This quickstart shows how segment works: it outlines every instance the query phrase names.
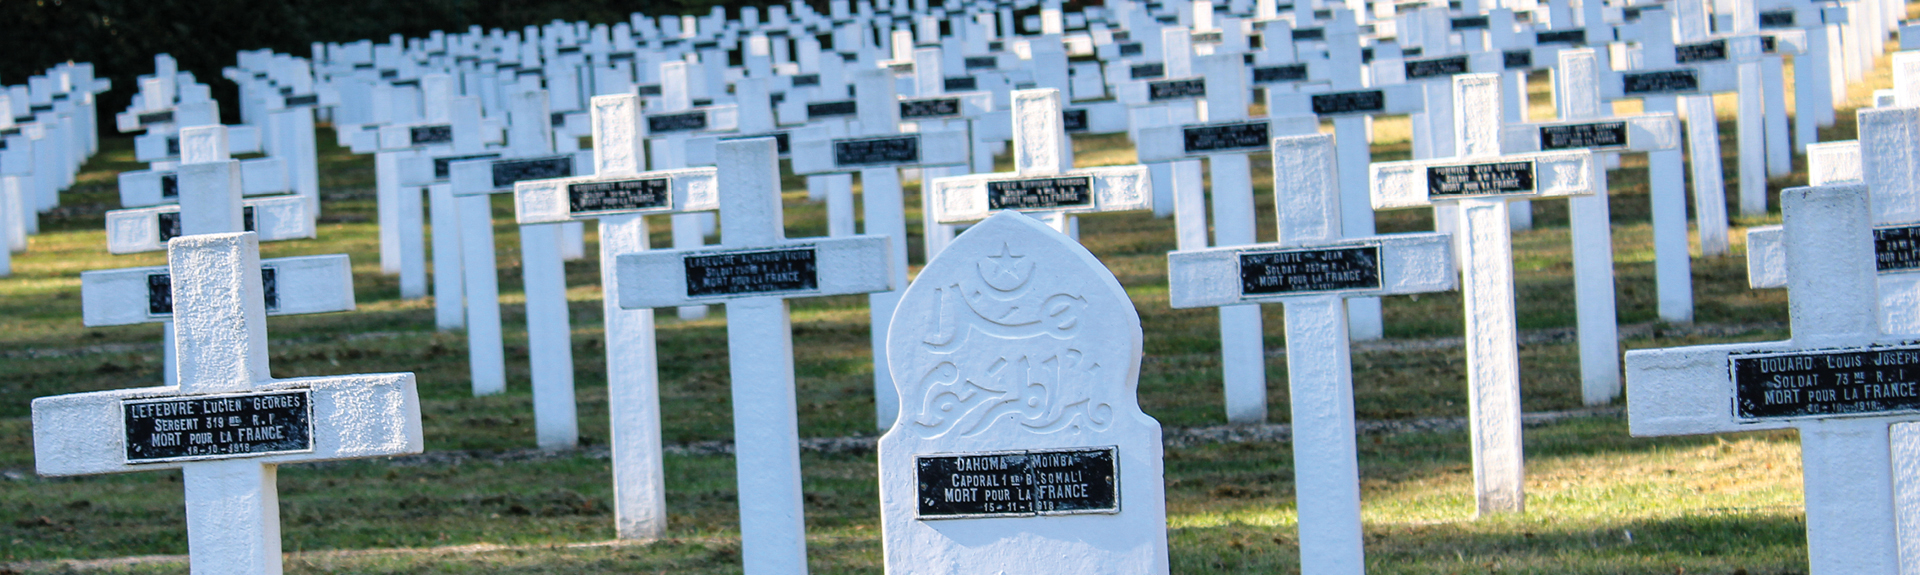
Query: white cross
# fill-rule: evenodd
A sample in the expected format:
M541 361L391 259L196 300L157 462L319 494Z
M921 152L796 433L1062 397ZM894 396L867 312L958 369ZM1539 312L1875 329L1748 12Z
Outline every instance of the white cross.
M1464 278L1466 351L1469 375L1470 416L1477 509L1481 514L1524 510L1524 468L1521 448L1520 404L1510 224L1507 202L1517 199L1591 195L1595 166L1587 150L1500 155L1499 75L1468 74L1454 77L1455 100L1461 109L1480 112L1456 116L1457 158L1378 163L1371 165L1373 208L1396 209L1451 203L1458 205L1459 262Z
M1060 92L1054 89L1021 90L1012 93L1013 155L1016 172L929 179L929 207L940 223L958 223L982 220L998 211L1009 210L1033 214L1064 234L1068 232L1067 214L1151 209L1151 183L1146 166L1119 166L1074 170L1071 164L1071 143L1064 130Z
M106 212L108 252L116 255L164 250L169 239L183 234L179 205L159 206L160 207L113 210ZM316 234L313 218L309 217L307 200L297 195L284 195L275 197L242 200L243 231L258 232L260 241L270 241L315 238Z
M1359 573L1364 568L1351 367L1346 315L1346 298L1454 290L1456 281L1449 238L1440 232L1357 237L1344 236L1332 135L1281 136L1272 140L1276 208L1279 218L1280 242L1171 252L1168 257L1170 304L1175 308L1271 303L1284 304L1294 444L1314 447L1294 450L1303 573Z
M907 262L906 228L899 170L903 167L965 164L969 159L968 135L960 130L898 133L899 104L896 100L891 72L876 69L858 75L858 111L864 135L859 137L792 141L792 166L796 175L859 172L861 176L866 233L892 241L892 284L903 289L906 284ZM899 297L898 289L869 294L872 346L876 365L883 365L887 326ZM889 373L883 369L874 370L877 426L884 429L890 427L896 413L886 410L885 398L897 395Z
M551 128L544 90L516 92L512 97L510 126L512 146L505 159L458 161L450 165L451 193L455 199L460 224L471 376L475 396L504 392L505 380L490 194L511 191L514 181L573 176L575 154L551 155ZM559 361L570 356L570 336L565 328L564 279L560 259L559 228L548 227L521 231L523 275L527 282L529 306L546 309L558 294L560 313L529 314L529 349L532 372L538 388L571 389L571 360Z
M32 404L36 469L43 476L67 476L172 469L183 470L190 560L194 574L256 574L281 572L276 474L280 463L366 458L420 453L423 443L414 374L404 373L273 379L269 374L261 262L253 233L191 235L172 240L169 251L171 290L181 363L179 385L115 390L38 398Z
M663 114L648 115L642 124L646 133L654 136L653 165L664 170L689 167L686 153L691 135L698 132L729 131L738 129L738 107L732 105L695 108L691 103L692 91L698 84L691 79L692 66L683 61L664 63L660 69L663 91ZM680 249L697 247L703 244L712 227L712 214L687 212L673 214L671 230L673 245ZM706 306L688 306L677 311L682 320L702 319L707 313Z
M1809 560L1814 573L1894 573L1898 570L1888 424L1916 419L1920 395L1909 373L1920 373L1910 339L1878 330L1879 299L1876 295L1874 241L1868 191L1861 185L1791 188L1781 193L1789 276L1789 309L1793 338L1787 341L1639 350L1626 353L1630 427L1635 436L1682 435L1785 428L1799 429L1803 464Z
M419 155L444 156L454 144L459 131L452 121L451 100L457 93L454 77L443 74L430 74L419 79L425 116L422 122L388 124L379 126L371 149L362 145L354 146L357 153L375 152L377 217L381 236L382 272L401 275L402 299L417 299L427 295L425 247L422 243L422 209L418 191L403 192L402 186L417 178L404 173L403 167ZM401 107L412 107L411 90L392 91Z
M1670 113L1684 111L1692 171L1695 215L1703 256L1725 255L1729 250L1727 236L1728 223L1716 118L1712 103L1712 94L1737 91L1737 72L1725 64L1699 64L1680 66L1677 62L1670 16L1665 9L1642 11L1638 25L1644 31L1641 69L1610 74L1602 89L1602 99L1641 98L1648 113Z
M1683 189L1679 185L1679 121L1670 114L1620 117L1606 113L1599 92L1600 60L1593 49L1570 49L1559 52L1555 94L1562 121L1505 125L1503 150L1514 154L1541 150L1646 151L1661 157L1649 160L1649 178L1655 222L1656 272L1662 310L1691 320L1691 292ZM1595 405L1611 402L1619 393L1618 334L1606 170L1594 170L1593 195L1569 198L1569 224L1573 257L1577 336L1584 404Z
M718 249L648 251L617 256L618 304L626 310L704 303L726 304L743 561L748 573L806 573L806 555L791 334L787 298L882 292L898 288L891 238L872 235L794 240L784 238L777 154L773 138L721 142L717 146L719 196L723 243Z
M605 331L617 536L626 539L654 539L664 536L667 518L661 445L657 363L652 308L622 309L613 295L619 293L619 276L615 271L616 256L649 250L646 215L717 209L716 169L711 167L643 172L645 157L639 98L632 94L598 96L591 100L596 171L593 176L519 182L514 185L517 217L522 226L597 219L599 225Z
M1425 92L1420 86L1407 84L1367 87L1363 80L1360 38L1351 12L1336 8L1322 29L1327 51L1329 87L1326 91L1302 92L1268 90L1268 113L1270 117L1311 116L1330 120L1334 124L1342 194L1343 232L1358 237L1372 235L1374 231L1374 215L1366 196L1368 167L1371 157L1369 120L1372 116L1410 114L1425 109ZM1348 302L1350 335L1357 340L1377 340L1384 336L1384 327L1378 301L1370 298L1355 298Z
M1229 246L1255 243L1255 228L1249 154L1268 151L1274 136L1316 132L1317 120L1310 116L1249 119L1247 113L1246 71L1241 53L1207 55L1199 58L1206 85L1207 123L1142 128L1136 150L1141 162L1165 162L1205 157L1210 163L1214 246ZM1266 420L1265 359L1260 311L1257 306L1224 306L1219 309L1223 381L1228 421L1235 423L1257 423ZM1207 244L1208 222L1206 204L1200 186L1177 186L1174 194L1180 249L1203 249Z

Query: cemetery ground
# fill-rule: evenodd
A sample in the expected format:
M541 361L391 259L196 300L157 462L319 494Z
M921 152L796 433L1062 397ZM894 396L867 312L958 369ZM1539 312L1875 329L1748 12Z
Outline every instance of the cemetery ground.
M428 451L400 459L282 466L279 481L286 568L293 573L369 572L415 573L738 572L739 549L730 438L724 312L690 323L659 313L660 376L670 515L668 539L650 544L612 543L606 400L597 267L592 257L567 264L582 448L550 453L534 450L516 231L508 196L494 197L510 387L502 396L470 397L464 335L434 331L432 302L398 300L398 279L378 273L372 158L351 156L323 132L320 239L262 244L262 257L346 252L353 256L358 311L269 320L274 377L406 371L417 373ZM1620 406L1581 407L1565 202L1536 202L1536 229L1514 235L1524 403L1527 412L1566 412L1528 426L1528 513L1473 520L1458 293L1385 299L1387 340L1357 344L1353 360L1369 569L1379 573L1537 572L1568 573L1766 573L1803 571L1806 567L1797 441L1790 431L1653 439L1630 438ZM129 138L109 138L0 287L0 573L84 571L185 573L185 524L179 471L58 479L38 478L33 471L29 402L39 396L160 384L160 326L86 328L80 322L80 271L165 264L163 253L111 256L104 251L103 213L117 207L116 173L136 168ZM1167 428L1166 474L1172 567L1178 573L1284 573L1297 568L1290 445L1276 428L1224 428L1216 312L1168 308L1164 254L1173 247L1173 220L1125 212L1083 218L1082 238L1124 284L1141 315L1146 340L1139 387L1142 407ZM802 437L814 439L804 457L810 560L815 573L878 573L881 568L865 297L842 296L795 301L793 320ZM1609 178L1623 347L1644 348L1786 338L1786 293L1747 288L1742 232L1735 230L1733 255L1694 260L1696 324L1670 325L1657 322L1644 155L1627 155ZM1270 423L1284 424L1288 417L1281 306L1265 306ZM824 205L807 201L800 177L784 179L789 237L825 235ZM1132 163L1123 135L1076 137L1079 166ZM1852 139L1852 109L1889 82L1884 69L1851 89L1849 103L1822 141ZM1408 158L1405 119L1377 121L1376 162ZM1271 176L1263 154L1253 162L1262 238L1272 238ZM1429 210L1397 210L1377 215L1382 233L1432 229ZM1552 115L1542 74L1532 81L1534 118ZM1734 150L1731 98L1725 98L1722 147ZM1795 174L1772 181L1770 195L1806 180L1798 157ZM909 227L918 234L917 184L908 183ZM1733 218L1736 227L1779 223L1776 200L1767 218ZM670 245L666 218L653 218L653 246ZM1238 432L1251 441L1208 440Z

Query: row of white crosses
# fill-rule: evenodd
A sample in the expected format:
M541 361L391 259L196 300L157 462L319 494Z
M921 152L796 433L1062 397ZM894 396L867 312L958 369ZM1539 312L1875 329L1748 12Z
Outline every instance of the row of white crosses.
M172 335L181 360L179 374L164 385L40 398L33 402L35 461L39 474L58 477L180 468L184 475L190 559L194 573L279 573L281 561L276 483L278 464L419 454L423 441L414 375L405 373L275 379L269 374L265 318L269 307L298 308L340 300L352 308L352 286L326 281L346 268L313 261L260 260L256 233L242 232L239 188L228 184L236 167L225 156L223 127L192 128L182 133L188 187L183 192L186 234L169 241L169 266L112 274L92 286L164 309L179 325ZM269 282L262 269L286 273Z
M28 249L28 236L38 232L38 214L58 206L60 192L72 185L83 162L98 150L98 136L94 118L95 94L106 90L108 83L93 78L91 64L66 63L47 70L47 74L28 77L26 84L0 87L0 277L11 275L11 253Z

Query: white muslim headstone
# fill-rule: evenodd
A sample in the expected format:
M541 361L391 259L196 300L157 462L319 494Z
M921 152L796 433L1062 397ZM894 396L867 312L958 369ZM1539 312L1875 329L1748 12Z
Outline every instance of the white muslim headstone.
M45 476L69 476L182 468L191 569L196 574L247 575L282 571L276 476L280 463L366 458L420 453L423 443L414 375L403 373L274 379L269 375L264 293L255 234L244 232L185 236L170 242L171 292L181 365L178 385L93 392L35 399L32 408L36 471Z
M1280 242L1169 253L1170 304L1176 308L1269 303L1284 304L1298 513L1303 574L1364 573L1364 555L1346 299L1351 298L1452 290L1457 282L1450 239L1440 232L1351 237L1341 234L1342 213L1332 134L1280 137L1271 141Z
M1160 424L1140 410L1136 396L1142 341L1138 315L1119 282L1093 255L1067 237L1024 215L1004 212L972 227L927 266L904 295L889 331L889 368L900 383L901 416L879 443L884 555L888 573L975 572L1162 574L1169 572Z
M1521 444L1519 367L1510 225L1507 202L1517 199L1576 196L1592 193L1594 163L1586 150L1501 155L1499 74L1472 74L1454 76L1455 100L1467 113L1456 115L1457 158L1376 163L1371 166L1372 196L1374 209L1425 207L1443 203L1456 203L1459 262L1462 271L1471 434L1477 510L1482 514L1524 510L1524 458Z
M743 564L747 572L804 574L807 570L796 395L788 298L882 292L894 289L893 242L884 236L785 239L776 144L774 138L723 141L715 145L723 243L718 248L651 251L618 255L618 304L626 310L724 302L726 309Z

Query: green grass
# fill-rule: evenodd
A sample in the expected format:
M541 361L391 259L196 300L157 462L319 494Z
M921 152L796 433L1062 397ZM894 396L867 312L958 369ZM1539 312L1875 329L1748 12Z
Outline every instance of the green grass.
M294 573L413 573L738 572L739 545L731 457L669 455L669 539L649 545L612 544L608 463L586 451L520 458L533 443L517 234L505 197L494 204L508 363L508 392L471 398L462 334L435 332L431 300L400 301L397 278L379 273L370 158L349 155L323 130L321 239L264 244L263 257L351 253L358 309L351 313L270 318L271 368L275 377L394 371L417 373L428 452L464 452L465 461L400 465L373 461L284 466L279 479L287 569ZM1616 417L1573 420L1528 430L1528 513L1474 520L1466 436L1454 433L1362 437L1361 462L1370 571L1385 573L1534 572L1549 573L1794 572L1806 569L1796 440L1786 432L1695 438L1634 439ZM78 273L86 270L163 264L161 253L111 257L104 251L103 213L117 207L115 173L139 168L127 138L109 138L7 279L0 279L0 470L21 479L0 481L0 563L0 570L61 571L55 561L184 554L184 520L177 471L54 480L33 477L29 401L37 396L160 384L159 326L84 328L79 319ZM1253 443L1168 449L1166 464L1169 530L1176 573L1283 573L1298 569L1290 444ZM1113 270L1136 304L1146 335L1139 403L1168 428L1223 424L1217 316L1213 311L1168 309L1164 253L1173 248L1173 223L1140 212L1083 217L1085 244ZM792 306L801 435L874 435L865 297L847 296L795 301ZM731 438L724 313L685 322L658 314L663 436L675 443ZM818 573L878 573L880 556L872 454L807 454L804 460L811 562ZM1356 414L1365 420L1466 415L1467 399L1461 349L1431 350L1355 353ZM1733 338L1675 337L1660 327L1622 345L1637 348L1784 338L1785 292L1746 288L1742 233L1734 230L1734 255L1693 261L1697 323L1745 326ZM1522 330L1565 329L1574 324L1565 203L1535 201L1536 229L1514 235L1519 322ZM1622 324L1657 323L1644 156L1628 155L1610 176L1619 313ZM566 264L582 444L604 446L608 433L597 263L587 259ZM1521 349L1524 407L1530 411L1580 408L1576 349L1568 342L1528 344ZM1385 300L1389 339L1458 337L1463 326L1457 293ZM790 175L784 180L789 237L825 234L825 206L806 200L803 181ZM1076 137L1081 166L1132 163L1133 153L1120 136ZM1259 238L1273 238L1270 163L1253 158ZM1376 121L1376 161L1408 157L1405 120ZM1270 421L1288 419L1284 358L1268 359ZM126 573L184 573L178 557L83 564ZM1378 213L1382 233L1432 229L1429 210ZM921 266L917 183L907 185L912 264ZM1267 348L1283 349L1281 308L1265 307ZM1533 118L1551 116L1542 74L1532 81ZM1852 89L1851 107L1889 81L1883 70ZM1734 137L1729 116L1722 123L1730 191ZM1822 140L1852 138L1849 109ZM667 219L655 218L653 246L671 245ZM1769 182L1772 194L1805 180L1798 172ZM1777 211L1764 218L1734 218L1736 227L1779 222Z

